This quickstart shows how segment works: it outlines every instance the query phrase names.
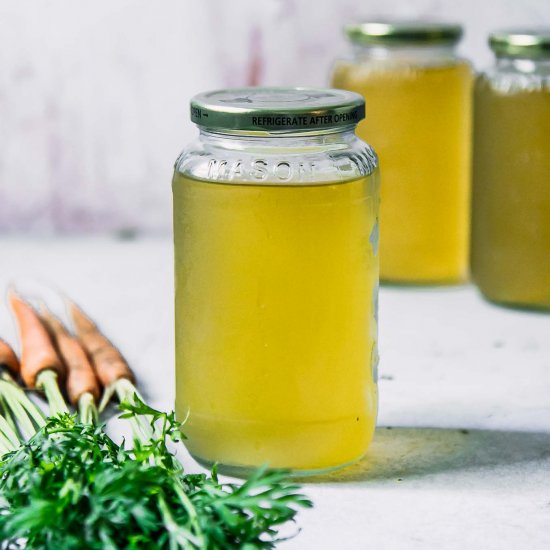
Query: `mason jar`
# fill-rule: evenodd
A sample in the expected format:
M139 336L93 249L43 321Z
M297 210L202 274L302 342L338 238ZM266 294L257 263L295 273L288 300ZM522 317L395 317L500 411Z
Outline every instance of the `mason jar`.
M401 284L453 284L465 281L468 276L469 211L470 191L471 101L472 70L469 63L457 56L455 48L462 35L461 26L441 23L385 22L372 21L348 26L344 29L353 49L349 59L337 61L333 69L331 82L334 87L356 91L366 98L369 111L368 119L358 125L358 137L372 143L379 155L382 169L380 225L380 277L382 282Z
M354 93L338 90L294 88L247 88L200 93L191 100L191 120L199 127L199 139L185 150L177 160L173 182L176 298L176 411L180 420L186 418L187 448L196 460L205 465L219 464L222 471L238 475L260 465L306 472L327 470L355 461L364 454L374 432L377 409L377 383L378 191L377 158L372 148L355 136L356 125L364 116L364 98Z
M544 30L520 30L492 33L488 42L496 56L496 65L478 77L475 88L473 196L472 207L472 277L485 297L492 301L510 305L537 308L550 308L550 29Z

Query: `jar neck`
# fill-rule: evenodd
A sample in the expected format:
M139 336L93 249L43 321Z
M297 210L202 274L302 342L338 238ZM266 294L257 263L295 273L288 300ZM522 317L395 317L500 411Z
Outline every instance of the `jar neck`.
M496 68L500 71L510 71L527 74L537 73L538 74L550 75L550 58L535 59L531 58L522 58L514 57L498 56L496 59Z
M394 46L370 45L351 43L354 59L359 61L368 60L395 62L407 62L420 64L438 62L444 62L450 60L455 60L457 57L455 45L442 44L418 45L404 45Z
M229 150L252 150L256 151L272 149L276 141L277 151L297 149L303 152L311 152L337 148L341 145L347 147L349 143L357 139L355 132L356 124L341 128L310 131L260 133L226 133L216 132L199 127L200 132L199 139L206 146Z

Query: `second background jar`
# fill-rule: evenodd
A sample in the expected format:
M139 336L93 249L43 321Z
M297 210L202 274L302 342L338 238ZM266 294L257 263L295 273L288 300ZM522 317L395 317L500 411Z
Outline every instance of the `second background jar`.
M462 27L448 24L397 22L369 22L346 26L345 31L353 47L352 59L338 61L333 69L332 86L362 93L366 100L368 120L359 124L358 135L374 145L379 155L382 168L380 226L380 277L383 282L402 284L457 284L467 279L468 269L471 115L471 90L473 75L469 63L456 55L454 49L462 35Z

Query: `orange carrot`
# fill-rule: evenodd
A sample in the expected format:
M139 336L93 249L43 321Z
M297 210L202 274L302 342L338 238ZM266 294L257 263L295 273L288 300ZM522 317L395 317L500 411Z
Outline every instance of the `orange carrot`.
M67 371L66 387L69 398L73 405L77 406L80 398L84 393L91 393L96 401L100 398L100 387L93 368L87 354L78 340L70 334L60 320L51 313L46 307L41 308L41 317L44 324L48 330L60 356L65 364Z
M119 351L100 331L94 322L75 304L71 302L70 307L70 313L75 325L76 332L84 348L88 353L92 360L96 374L102 385L106 388L115 382L121 379L126 379L134 383L135 379L133 374L127 362Z
M6 342L0 338L0 367L8 369L13 376L18 377L20 369L19 361L13 350L10 345Z
M19 329L21 349L21 375L26 385L31 388L35 388L37 376L43 371L48 370L55 371L59 377L64 377L66 368L58 355L48 332L42 323L40 317L33 307L17 295L14 291L9 291L9 301Z

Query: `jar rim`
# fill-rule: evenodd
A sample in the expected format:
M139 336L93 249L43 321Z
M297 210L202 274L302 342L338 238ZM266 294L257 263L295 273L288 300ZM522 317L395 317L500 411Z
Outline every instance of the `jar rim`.
M372 20L349 24L344 27L344 32L351 42L363 45L384 46L409 46L454 45L462 38L463 30L462 26L458 24L421 20Z
M545 28L519 29L500 30L494 32L489 35L489 45L492 50L497 56L534 59L537 58L550 58L550 27Z
M190 99L191 121L203 128L215 131L264 132L290 132L342 128L356 124L365 117L365 101L361 95L347 90L298 87L246 87L242 88L215 90L199 94Z

